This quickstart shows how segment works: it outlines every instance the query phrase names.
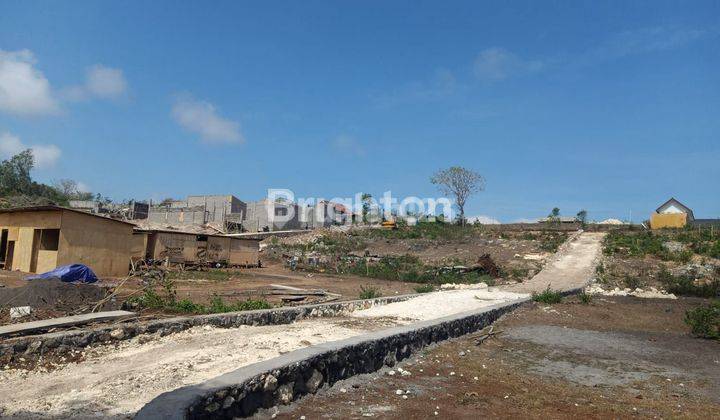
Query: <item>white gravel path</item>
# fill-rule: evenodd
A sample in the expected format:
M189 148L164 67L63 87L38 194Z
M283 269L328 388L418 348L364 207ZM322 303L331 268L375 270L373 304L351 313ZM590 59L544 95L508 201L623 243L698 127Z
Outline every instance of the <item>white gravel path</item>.
M283 353L316 344L348 338L366 332L361 328L346 328L331 320L315 319L284 325L255 327L245 326L230 329L198 327L140 344L136 338L115 346L101 346L89 351L87 361L75 364L69 364L51 372L12 370L0 371L0 417L27 418L49 417L74 418L128 418L150 400L166 391L207 380L242 366L276 357Z
M413 299L370 308L370 309L354 312L351 316L364 318L373 317L390 317L395 318L402 323L410 323L414 321L421 321L439 318L455 314L479 309L499 303L520 299L529 296L528 294L521 294L501 291L495 288L485 288L442 291L425 294Z

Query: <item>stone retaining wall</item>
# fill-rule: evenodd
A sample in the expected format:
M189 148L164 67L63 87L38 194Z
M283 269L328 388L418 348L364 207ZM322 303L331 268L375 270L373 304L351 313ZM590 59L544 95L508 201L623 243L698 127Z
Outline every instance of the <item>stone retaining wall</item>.
M338 381L359 374L375 372L385 366L391 366L430 344L467 334L481 329L490 324L503 314L514 309L530 299L495 305L476 311L463 313L431 321L427 321L297 350L276 358L244 367L201 384L188 386L162 394L149 403L136 414L136 419L212 419L244 417L254 414L257 410L291 402L324 386L330 386Z
M93 344L106 344L128 339L143 334L156 334L163 336L188 329L196 326L211 325L218 327L229 328L245 325L253 326L286 324L305 318L338 316L345 313L409 299L417 295L412 294L364 300L345 301L312 305L206 315L178 317L142 322L133 322L110 325L80 330L66 331L6 339L0 342L0 366L18 364L31 365L43 356L55 355L60 356L67 354L74 350L79 350Z

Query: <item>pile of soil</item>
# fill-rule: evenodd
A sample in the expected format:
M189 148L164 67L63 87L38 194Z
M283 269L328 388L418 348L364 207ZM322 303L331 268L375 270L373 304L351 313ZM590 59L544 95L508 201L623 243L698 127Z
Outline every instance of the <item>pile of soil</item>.
M4 325L10 321L9 312L10 307L31 306L33 313L16 321L23 322L57 316L71 315L88 311L109 293L109 288L91 284L64 283L58 280L49 280L41 279L29 281L24 286L11 288L0 288L0 320ZM101 309L105 310L110 309L114 305L110 303Z

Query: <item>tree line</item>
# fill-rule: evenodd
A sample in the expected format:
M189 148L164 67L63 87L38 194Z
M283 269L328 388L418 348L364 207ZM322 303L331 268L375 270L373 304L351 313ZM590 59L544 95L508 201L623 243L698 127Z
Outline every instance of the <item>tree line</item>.
M32 151L28 149L0 162L0 208L40 205L68 205L69 200L92 200L97 198L92 193L80 191L77 182L69 179L58 180L49 185L32 180L31 173L35 163Z

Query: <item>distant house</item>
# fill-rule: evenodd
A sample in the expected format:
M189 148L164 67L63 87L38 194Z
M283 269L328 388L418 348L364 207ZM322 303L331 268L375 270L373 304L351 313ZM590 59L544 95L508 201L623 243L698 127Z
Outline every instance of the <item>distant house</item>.
M681 228L693 223L695 219L692 209L686 206L674 198L671 198L656 209L656 211L651 215L650 222L651 229L674 228Z
M578 221L576 217L566 216L559 216L555 217L549 216L547 217L541 218L537 220L537 223L555 223L568 224L577 223L577 220Z

